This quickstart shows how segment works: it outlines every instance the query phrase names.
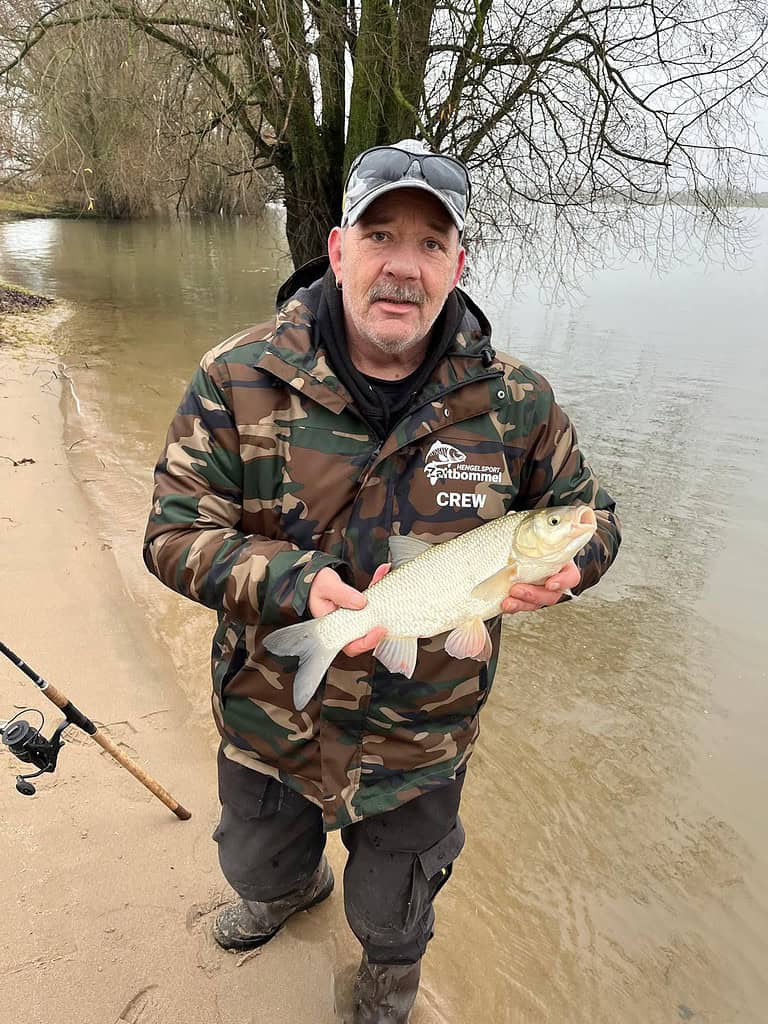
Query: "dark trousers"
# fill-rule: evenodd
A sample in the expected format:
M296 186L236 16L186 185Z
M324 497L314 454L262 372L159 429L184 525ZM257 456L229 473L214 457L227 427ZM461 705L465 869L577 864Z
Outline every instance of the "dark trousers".
M344 875L344 897L347 920L372 963L413 963L420 959L434 930L433 899L448 879L465 839L458 813L464 775L463 771L454 781L414 799L392 811L365 819L343 829L341 838L349 853ZM326 841L320 809L275 779L230 761L219 751L218 762L221 817L214 836L224 877L243 899L251 901L273 901L301 888L309 881L322 856Z

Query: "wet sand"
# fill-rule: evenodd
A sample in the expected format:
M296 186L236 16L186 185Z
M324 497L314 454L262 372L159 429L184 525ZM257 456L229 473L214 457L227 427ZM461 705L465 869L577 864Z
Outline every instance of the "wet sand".
M256 956L221 952L209 936L214 910L233 897L220 875L211 836L217 817L213 729L180 687L176 668L150 632L139 607L124 586L110 543L99 534L92 508L68 469L60 405L67 383L56 355L44 347L8 344L9 335L46 334L46 320L0 323L0 500L0 618L3 641L72 700L193 813L191 821L181 822L81 732L70 728L55 776L42 776L35 797L22 797L13 788L17 772L32 770L0 749L0 886L4 895L0 963L3 1003L22 1024L246 1024L250 1022L333 1022L335 976L342 1005L358 953L344 921L340 885L327 903L293 919L273 942ZM0 663L0 721L28 706L42 709L48 736L62 716L8 660ZM332 836L330 855L340 878L340 843ZM414 1016L415 1023L437 1020L423 1007Z

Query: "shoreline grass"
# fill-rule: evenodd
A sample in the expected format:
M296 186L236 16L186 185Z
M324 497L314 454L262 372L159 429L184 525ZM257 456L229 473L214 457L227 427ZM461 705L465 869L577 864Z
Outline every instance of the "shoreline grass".
M0 220L29 219L39 217L57 217L68 218L84 216L84 212L79 205L75 205L58 196L52 196L44 192L28 191L16 191L0 188Z

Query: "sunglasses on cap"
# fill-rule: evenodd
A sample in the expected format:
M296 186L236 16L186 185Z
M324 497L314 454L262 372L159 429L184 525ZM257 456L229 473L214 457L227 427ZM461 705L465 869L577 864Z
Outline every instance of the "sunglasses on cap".
M471 194L471 185L467 168L458 160L447 155L413 152L393 146L378 146L365 151L353 160L348 176L344 206L346 219L352 224L374 198L400 183L421 187L433 193L448 209L460 233L463 229ZM418 166L422 178L416 177L412 172L413 164Z

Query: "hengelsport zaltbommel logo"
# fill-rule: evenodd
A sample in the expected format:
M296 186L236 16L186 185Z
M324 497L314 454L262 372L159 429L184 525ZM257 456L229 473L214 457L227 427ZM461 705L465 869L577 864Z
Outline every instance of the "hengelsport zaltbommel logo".
M464 480L491 483L499 483L501 479L501 468L466 463L467 455L457 448L444 442L436 441L432 445L426 455L425 460L424 472L433 487L440 480Z

